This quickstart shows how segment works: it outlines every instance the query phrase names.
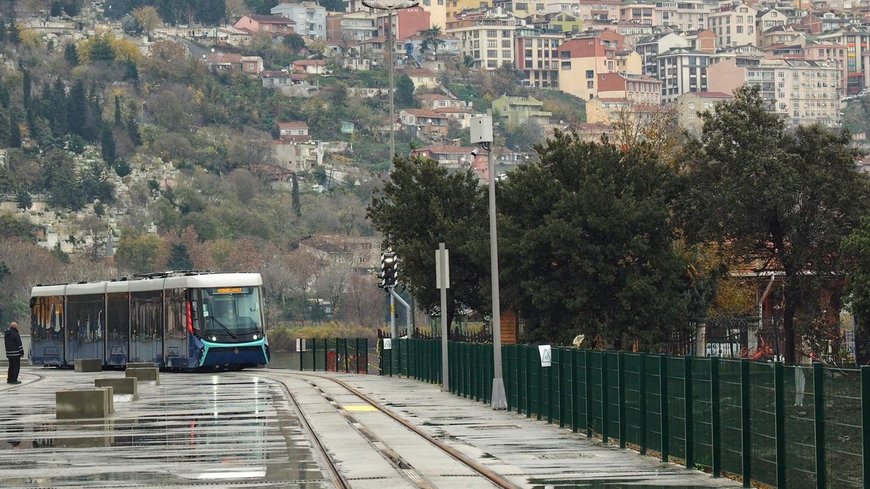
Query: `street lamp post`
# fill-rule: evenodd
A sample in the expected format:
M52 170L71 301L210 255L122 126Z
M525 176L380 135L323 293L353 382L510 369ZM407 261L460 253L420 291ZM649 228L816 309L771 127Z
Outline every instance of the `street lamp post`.
M392 160L395 155L395 124L394 103L395 79L394 46L393 48L394 35L393 31L395 27L393 20L393 15L394 11L412 7L418 5L419 0L363 0L362 3L367 7L374 9L387 11L389 17L387 17L389 28L387 32L387 54L385 57L389 67L389 105L390 131L389 164L388 168L392 168Z
M493 125L491 111L485 116L472 117L470 143L477 144L483 149L487 151L488 159L489 209L490 252L491 256L492 320L493 348L493 378L491 396L491 407L498 410L507 408L506 393L502 373L500 310L499 274L498 261L496 210L495 187L495 174L493 138Z

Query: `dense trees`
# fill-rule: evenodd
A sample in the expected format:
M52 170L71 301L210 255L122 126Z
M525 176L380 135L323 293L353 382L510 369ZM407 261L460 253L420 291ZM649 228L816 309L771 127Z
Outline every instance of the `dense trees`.
M501 188L498 204L504 225L500 241L504 302L517 308L525 318L535 325L530 340L567 342L579 333L617 345L623 337L639 340L643 345L659 345L673 328L686 325L685 282L685 264L674 251L674 229L669 220L669 186L675 175L653 155L638 151L624 152L607 143L583 143L574 135L558 134L539 150L541 162L521 167L512 172Z
M476 175L470 170L452 174L432 160L417 158L396 158L390 178L381 191L374 196L368 209L368 216L377 230L386 237L385 244L393 247L401 259L400 281L407 286L416 299L418 307L433 313L440 307L440 294L434 283L435 251L443 241L449 250L451 270L447 317L450 323L458 311L465 309L480 311L485 310L485 301L480 289L488 280L488 261L484 260L488 242L482 240L487 234L487 201L485 192Z
M692 239L717 242L721 251L729 255L731 264L748 266L759 271L782 270L784 298L783 311L785 360L795 361L795 318L802 308L812 310L818 303L819 280L843 271L841 243L866 212L867 180L856 168L856 152L851 148L848 134L837 134L820 126L800 127L793 131L787 131L782 120L768 111L757 89L745 87L736 92L735 100L718 105L715 113L703 114L703 131L700 139L691 141L685 154L685 185L680 209L687 234Z

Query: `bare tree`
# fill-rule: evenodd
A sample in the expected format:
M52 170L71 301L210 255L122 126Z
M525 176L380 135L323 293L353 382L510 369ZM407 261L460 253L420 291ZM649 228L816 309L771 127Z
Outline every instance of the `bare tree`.
M646 104L634 104L617 112L616 120L612 122L614 143L625 149L631 149L645 144L650 152L657 154L662 161L672 164L676 163L677 154L682 146L684 138L683 133L679 126L677 109L674 105L662 106L657 106Z

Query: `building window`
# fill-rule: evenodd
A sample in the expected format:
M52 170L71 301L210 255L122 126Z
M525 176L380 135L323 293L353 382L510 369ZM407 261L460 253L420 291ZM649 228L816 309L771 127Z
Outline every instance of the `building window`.
M594 87L594 82L590 80L590 81L587 82L587 88L589 89L593 89Z
M594 70L586 70L586 77L587 79L591 79L594 78Z
M571 68L571 62L569 61L562 61L560 67L563 70L570 70Z

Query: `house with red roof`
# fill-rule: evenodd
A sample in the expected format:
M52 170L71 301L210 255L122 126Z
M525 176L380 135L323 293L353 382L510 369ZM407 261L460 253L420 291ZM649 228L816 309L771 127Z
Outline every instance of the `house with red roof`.
M275 35L286 35L294 33L295 22L288 18L276 15L244 15L233 26L234 28L251 32L266 32Z
M326 60L320 59L304 59L293 61L291 67L294 72L318 75L326 74L327 70L327 64Z

